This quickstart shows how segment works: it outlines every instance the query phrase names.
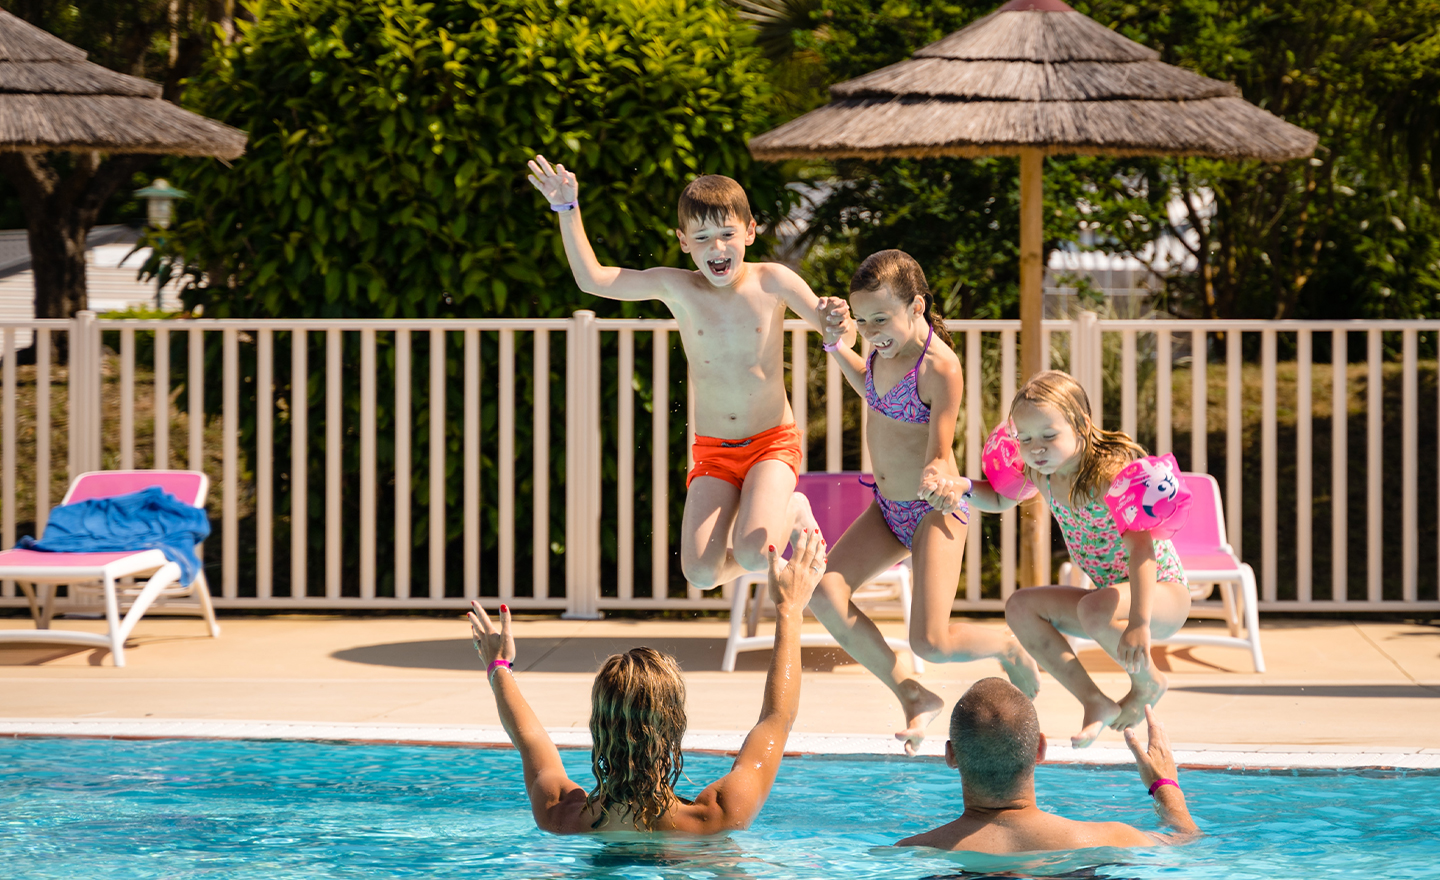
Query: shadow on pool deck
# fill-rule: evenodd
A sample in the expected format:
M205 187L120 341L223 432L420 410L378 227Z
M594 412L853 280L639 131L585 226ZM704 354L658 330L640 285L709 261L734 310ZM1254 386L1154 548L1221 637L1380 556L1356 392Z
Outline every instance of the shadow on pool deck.
M601 636L561 638L518 638L516 644L519 670L529 672L570 673L595 673L608 656L627 651L637 645L633 638ZM368 645L337 651L330 655L336 659L356 663L398 668L444 670L472 670L475 665L473 651L468 641L442 639ZM726 643L724 638L686 637L650 637L643 644L674 656L685 672L720 671ZM839 665L855 665L846 653L835 648L804 648L802 652L802 666L807 671L831 672ZM763 672L768 669L771 655L769 651L755 651L739 654L735 671Z

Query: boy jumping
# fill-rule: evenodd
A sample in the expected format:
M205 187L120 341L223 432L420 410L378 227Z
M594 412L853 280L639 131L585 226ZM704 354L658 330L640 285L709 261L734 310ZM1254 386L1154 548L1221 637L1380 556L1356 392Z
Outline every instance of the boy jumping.
M678 203L680 246L695 261L696 271L664 267L636 270L600 265L581 224L576 174L537 155L529 164L529 179L558 215L566 254L578 287L587 293L619 301L660 300L676 318L695 387L695 440L682 528L681 563L688 582L705 590L766 567L766 546L782 546L803 529L819 529L805 497L795 492L802 442L785 390L783 376L783 321L787 306L819 331L825 327L820 301L796 273L779 263L744 262L745 249L755 241L756 228L745 192L733 179L717 175L700 176L684 188Z

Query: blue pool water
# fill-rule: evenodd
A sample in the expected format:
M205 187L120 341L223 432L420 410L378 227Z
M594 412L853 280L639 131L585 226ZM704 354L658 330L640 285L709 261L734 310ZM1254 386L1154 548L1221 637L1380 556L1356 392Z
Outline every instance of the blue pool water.
M997 864L966 856L888 849L892 841L950 819L960 806L955 774L935 761L813 758L786 759L766 808L751 830L718 840L638 844L549 836L535 830L522 789L518 756L511 750L347 745L302 742L34 740L0 740L0 876L28 880L51 878L282 878L455 877L512 880L587 878L926 878L999 876ZM1188 772L1182 776L1196 819L1210 835L1181 849L1087 851L1033 861L1019 875L1119 878L1440 878L1440 776L1301 775ZM1041 767L1036 781L1042 805L1078 819L1119 819L1149 830L1158 827L1147 798L1132 771ZM689 755L681 794L690 795L729 768L725 757ZM589 783L588 752L563 751L572 778Z

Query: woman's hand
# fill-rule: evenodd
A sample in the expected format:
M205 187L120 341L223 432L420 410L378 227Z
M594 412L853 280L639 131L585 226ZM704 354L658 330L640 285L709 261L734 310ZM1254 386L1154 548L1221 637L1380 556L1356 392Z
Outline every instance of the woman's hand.
M1122 634L1117 647L1117 659L1124 670L1130 674L1138 674L1146 669L1150 661L1150 628L1148 624L1131 621Z
M578 196L578 182L575 174L565 169L563 165L551 166L550 162L540 154L527 163L531 172L527 178L545 197L551 205L563 205L576 201Z
M923 473L917 497L925 501L942 514L963 513L966 508L965 497L970 491L972 487L971 481L964 477L944 475L937 466L932 464L926 467Z
M472 640L483 663L488 667L494 660L500 659L512 662L517 654L511 629L511 616L508 608L503 603L500 607L500 629L496 629L478 600L474 600L468 617L472 631Z
M817 306L817 312L820 318L824 322L825 328L822 334L824 343L828 345L833 345L842 342L849 328L850 316L847 300L837 297L824 297L819 299Z
M774 545L770 545L768 552L768 576L770 596L778 607L803 608L808 604L815 588L826 569L826 543L818 530L806 530L801 532L792 549L792 557L782 570L782 561Z

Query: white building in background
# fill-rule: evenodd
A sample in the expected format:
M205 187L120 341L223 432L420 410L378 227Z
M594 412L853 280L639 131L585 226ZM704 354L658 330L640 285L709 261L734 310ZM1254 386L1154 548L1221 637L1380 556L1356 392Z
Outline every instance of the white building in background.
M138 279L139 270L151 256L151 248L134 249L140 235L130 226L115 225L94 227L87 240L86 271L89 308L97 312L121 311L134 308L142 308L178 311L181 307L178 294L178 279L159 291L154 281L143 282ZM0 230L0 320L29 320L34 318L34 278L26 230ZM26 330L17 333L17 347L29 346L31 334Z

